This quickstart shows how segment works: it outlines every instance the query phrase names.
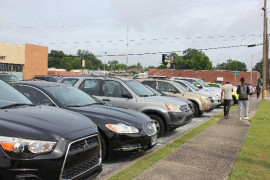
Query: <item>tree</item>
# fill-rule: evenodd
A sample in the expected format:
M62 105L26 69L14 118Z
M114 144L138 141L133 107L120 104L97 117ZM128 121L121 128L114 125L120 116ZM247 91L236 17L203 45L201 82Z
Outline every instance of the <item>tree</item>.
M261 62L256 63L256 64L252 69L253 71L257 71L260 72L261 75L263 75L263 60L259 61ZM268 59L268 67L270 67L270 59Z
M66 56L63 51L51 50L51 51L48 55L48 65L49 69L51 67L60 68L60 62L62 58Z
M217 67L216 68L220 70L224 70L237 71L247 71L247 68L245 63L235 60L232 60L231 59L227 60L227 63L225 63L217 64Z
M193 49L189 48L183 52L183 68L185 69L202 70L208 70L212 69L212 62L208 59L210 58L203 53L203 52L196 49ZM181 63L181 59L179 59L180 64Z
M71 65L72 61L72 57L65 57L61 59L60 62L60 68L66 69L68 71L72 70L72 63Z
M85 60L87 62L87 60L89 60L91 64L91 67L89 64L89 61L86 66L87 70L88 69L87 67L90 67L93 69L103 69L104 65L103 64L100 60L95 57L95 55L87 50L80 50L80 48L77 52L77 57L78 57Z

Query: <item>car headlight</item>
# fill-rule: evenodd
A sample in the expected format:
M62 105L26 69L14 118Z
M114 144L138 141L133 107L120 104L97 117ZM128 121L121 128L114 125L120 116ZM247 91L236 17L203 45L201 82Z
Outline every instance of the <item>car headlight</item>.
M181 110L177 105L170 103L165 103L166 108L171 112L181 112Z
M117 124L106 124L106 127L110 130L116 133L123 134L130 134L139 133L139 129L135 128L136 127L126 125L121 123Z
M2 147L10 156L23 157L30 157L39 154L46 153L52 151L56 144L56 142L48 141L32 140L28 139L18 138L12 137L0 136L0 143Z

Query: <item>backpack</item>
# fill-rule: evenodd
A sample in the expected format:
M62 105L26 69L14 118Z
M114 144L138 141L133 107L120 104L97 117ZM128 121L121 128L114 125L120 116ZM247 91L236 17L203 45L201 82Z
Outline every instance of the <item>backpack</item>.
M247 86L245 85L240 85L239 88L239 99L248 99L247 88Z

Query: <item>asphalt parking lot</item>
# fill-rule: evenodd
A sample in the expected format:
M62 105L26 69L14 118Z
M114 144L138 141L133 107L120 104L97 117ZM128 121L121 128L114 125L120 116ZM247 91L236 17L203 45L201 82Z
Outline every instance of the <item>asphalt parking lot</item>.
M134 161L152 152L157 150L161 147L174 140L188 131L196 127L210 118L218 114L223 111L223 106L220 107L215 109L210 112L205 113L200 116L201 117L193 118L193 119L190 123L178 128L175 130L171 132L166 133L163 137L159 138L155 147L150 150L146 152L136 153L130 153L117 155L113 158L104 162L103 165L103 169L99 176L95 179L106 179L108 178L119 170L122 169L127 166Z

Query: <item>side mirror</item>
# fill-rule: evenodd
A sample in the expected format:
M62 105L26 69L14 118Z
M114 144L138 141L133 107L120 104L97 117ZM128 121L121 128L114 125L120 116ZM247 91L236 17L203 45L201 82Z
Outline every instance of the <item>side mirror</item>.
M133 98L131 94L129 93L122 93L121 96L125 98L132 99Z

